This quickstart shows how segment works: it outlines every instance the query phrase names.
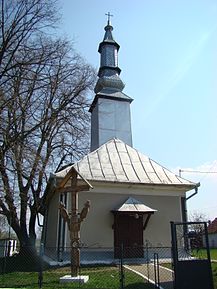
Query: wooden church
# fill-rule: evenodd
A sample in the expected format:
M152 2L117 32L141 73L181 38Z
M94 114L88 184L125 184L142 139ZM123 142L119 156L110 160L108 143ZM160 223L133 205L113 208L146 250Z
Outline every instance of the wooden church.
M58 209L60 200L65 206L70 214L72 184L76 175L78 212L80 212L86 200L90 200L91 206L87 218L81 225L80 240L80 246L103 251L105 247L109 248L114 257L118 256L119 249L121 245L127 248L142 248L147 242L153 246L171 246L170 227L170 221L186 221L186 192L196 189L199 185L178 176L134 148L132 144L130 105L133 99L123 93L124 85L120 77L121 70L118 66L118 58L119 44L114 40L112 32L113 28L108 19L103 40L99 45L100 65L98 76L98 80L95 87L95 96L90 108L91 118L91 152L73 165L52 175L51 180L52 188L47 198L47 212L44 222L45 249L55 248L57 255L71 245L66 223L61 217ZM142 257L142 250L129 250L128 257Z

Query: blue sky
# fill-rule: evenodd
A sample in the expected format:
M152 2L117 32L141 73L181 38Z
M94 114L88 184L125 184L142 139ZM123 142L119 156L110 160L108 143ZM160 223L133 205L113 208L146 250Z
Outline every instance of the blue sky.
M62 19L60 33L70 38L74 43L74 48L90 63L97 69L99 65L98 45L102 40L107 19L105 15L109 10L114 16L111 20L114 28L113 35L121 47L119 51L119 66L122 70L121 77L125 84L124 92L134 99L131 108L133 139L133 146L140 151L164 166L178 174L179 167L183 170L198 170L208 172L217 171L217 38L217 0L111 0L107 1L99 0L60 0ZM198 195L189 200L188 205L189 212L197 211L206 214L209 219L217 218L217 174L198 174L182 172L182 176L196 182L201 182Z

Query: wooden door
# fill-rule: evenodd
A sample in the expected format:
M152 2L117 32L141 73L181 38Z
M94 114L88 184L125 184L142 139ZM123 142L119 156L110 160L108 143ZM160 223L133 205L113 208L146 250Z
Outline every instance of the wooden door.
M116 215L115 213L114 234L114 241L115 253L115 257L118 258L120 257L120 249L123 244L123 257L128 258L143 257L143 215L133 214L125 214L117 213Z

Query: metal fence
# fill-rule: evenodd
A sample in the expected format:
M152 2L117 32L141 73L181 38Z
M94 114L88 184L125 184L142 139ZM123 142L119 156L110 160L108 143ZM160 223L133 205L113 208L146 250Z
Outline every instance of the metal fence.
M5 256L0 258L0 287L3 288L78 288L88 288L92 289L97 288L105 289L112 288L110 289L128 288L126 289L140 288L149 289L162 287L166 289L173 288L173 276L171 260L171 248L167 247L151 247L147 245L143 247L119 248L112 248L84 247L80 248L80 259L79 276L89 276L89 281L83 285L83 279L79 279L73 283L61 283L60 278L70 274L70 247L60 251L56 248L43 248L43 246L37 249L36 255L27 253L21 256L15 252L10 256Z
M171 222L173 261L174 272L175 280L174 285L175 289L185 289L188 287L192 289L214 289L213 282L211 261L211 252L209 246L209 241L206 222L189 222L187 223ZM214 256L216 254L212 254Z

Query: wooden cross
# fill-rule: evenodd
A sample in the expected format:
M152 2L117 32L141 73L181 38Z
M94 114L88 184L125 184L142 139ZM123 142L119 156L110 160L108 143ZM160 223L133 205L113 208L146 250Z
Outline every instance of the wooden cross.
M60 203L59 206L60 215L67 224L70 235L71 255L71 276L76 278L79 274L80 260L80 248L79 250L80 242L80 227L82 223L86 217L90 207L90 203L89 199L85 204L80 214L78 211L78 191L87 191L92 187L88 181L86 180L72 167L64 178L59 185L56 191L63 192L67 191L71 192L71 215L65 208L64 204ZM85 185L79 186L77 180L78 174L85 183ZM65 190L62 190L67 182L71 179L71 187L66 187Z
M112 13L111 15L110 12L109 12L104 15L108 16L108 25L110 25L110 17L113 17Z

